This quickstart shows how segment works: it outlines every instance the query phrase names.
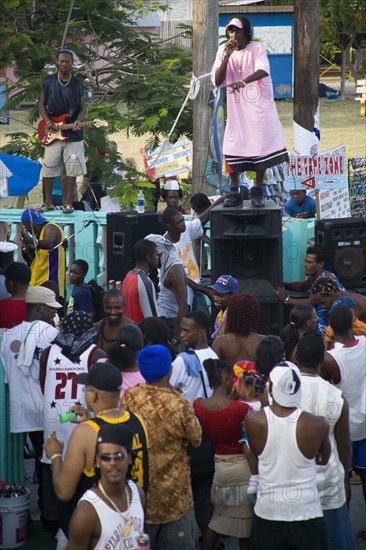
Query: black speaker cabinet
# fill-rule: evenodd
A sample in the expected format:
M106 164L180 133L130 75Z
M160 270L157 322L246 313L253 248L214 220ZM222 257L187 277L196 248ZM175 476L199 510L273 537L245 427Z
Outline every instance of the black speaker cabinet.
M244 208L226 208L221 205L214 208L211 213L211 273L213 283L221 274L229 274L238 279L241 292L251 293L256 297L261 306L261 317L260 332L267 334L278 334L283 327L283 304L279 302L276 297L275 288L282 283L282 226L281 209L274 202L269 200L263 208L252 208L249 201L244 201Z
M127 273L134 267L135 263L133 251L134 245L137 241L144 238L150 233L163 234L164 230L161 214L159 213L148 211L142 214L132 211L107 214L107 274L108 280L112 279L122 281Z
M328 257L326 267L329 270L335 273L345 287L351 289L366 288L366 220L358 218L345 218L341 219L332 219L318 220L316 223L315 238L315 242L326 248Z

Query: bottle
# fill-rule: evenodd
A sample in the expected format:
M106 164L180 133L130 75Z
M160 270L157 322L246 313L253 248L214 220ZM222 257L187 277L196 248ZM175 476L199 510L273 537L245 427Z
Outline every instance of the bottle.
M77 417L76 413L74 411L68 410L70 411L66 411L66 412L59 415L59 422L63 424L63 423L75 421Z
M144 194L142 190L139 190L137 200L137 212L140 213L144 213L145 211L145 207Z

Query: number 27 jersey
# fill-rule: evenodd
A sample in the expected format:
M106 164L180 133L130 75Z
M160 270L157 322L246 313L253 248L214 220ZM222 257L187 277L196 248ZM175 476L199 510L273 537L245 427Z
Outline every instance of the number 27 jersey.
M65 454L68 441L76 424L69 422L62 424L59 421L59 415L66 412L75 404L79 404L85 407L85 386L77 384L76 378L78 374L89 371L91 357L97 346L92 345L80 355L78 360L75 364L63 354L61 349L57 344L53 344L50 349L47 362L47 366L44 390L44 440L46 441L48 436L51 432L56 431L57 439L64 442L63 455ZM43 451L42 462L47 463L51 462Z

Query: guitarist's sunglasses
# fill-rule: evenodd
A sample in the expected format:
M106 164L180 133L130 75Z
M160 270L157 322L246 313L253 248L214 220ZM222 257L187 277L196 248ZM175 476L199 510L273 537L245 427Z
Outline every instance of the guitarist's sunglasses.
M67 48L61 48L56 51L59 53L68 53L72 54L75 53L71 50Z

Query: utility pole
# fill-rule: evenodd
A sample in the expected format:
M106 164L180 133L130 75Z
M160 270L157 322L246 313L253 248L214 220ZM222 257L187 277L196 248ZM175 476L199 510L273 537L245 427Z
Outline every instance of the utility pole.
M319 101L319 53L320 31L320 0L295 0L294 11L294 101L293 117L294 122L302 128L311 133L313 132L314 124L314 116L317 110ZM311 136L309 136L309 142L304 143L304 134L306 138L306 132L301 135L295 123L294 128L294 154L310 155L311 143ZM304 153L304 149L309 149Z
M198 77L211 71L218 46L218 0L193 0L193 33L192 46L193 50L192 54L193 72L194 76ZM209 77L200 81L200 90L197 96L193 101L193 162L192 171L193 193L202 192L210 192L213 190L206 182L203 175L205 165L209 152L209 132L212 114L212 108L208 106L208 102L209 92L211 88L211 82Z

